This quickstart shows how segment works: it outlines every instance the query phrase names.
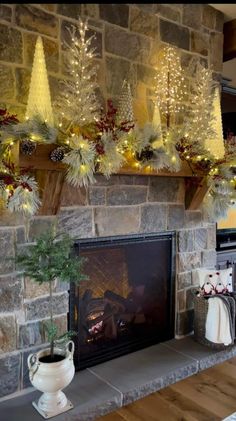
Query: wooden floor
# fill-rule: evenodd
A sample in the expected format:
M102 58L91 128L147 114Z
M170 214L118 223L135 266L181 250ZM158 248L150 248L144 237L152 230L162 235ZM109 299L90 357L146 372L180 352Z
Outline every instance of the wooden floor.
M228 361L217 365L161 390L103 417L96 420L98 421L220 421L236 411L236 357Z

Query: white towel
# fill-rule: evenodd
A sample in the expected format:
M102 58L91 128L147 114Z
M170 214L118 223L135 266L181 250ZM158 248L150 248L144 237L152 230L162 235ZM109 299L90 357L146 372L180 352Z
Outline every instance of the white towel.
M224 302L218 297L208 298L208 311L206 319L205 332L205 338L214 343L222 343L227 346L232 343L232 339L230 331L230 321L228 311L226 306Z

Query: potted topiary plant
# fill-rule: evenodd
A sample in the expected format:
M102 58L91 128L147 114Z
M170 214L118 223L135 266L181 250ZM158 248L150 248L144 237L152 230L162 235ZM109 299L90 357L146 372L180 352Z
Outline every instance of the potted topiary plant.
M43 392L37 403L33 401L33 405L44 418L49 418L73 408L72 404L61 390L67 386L73 378L75 371L73 359L74 347L73 341L69 340L76 332L69 331L59 336L57 327L54 320L53 311L53 284L55 280L78 283L82 280L86 280L87 276L82 273L83 258L81 258L72 253L72 240L68 234L55 235L52 231L48 231L39 237L34 244L28 246L24 253L17 254L15 261L19 268L23 270L23 274L29 277L40 284L44 283L48 283L49 291L49 307L50 319L45 325L50 347L33 354L29 355L28 360L29 374L30 380L34 387Z

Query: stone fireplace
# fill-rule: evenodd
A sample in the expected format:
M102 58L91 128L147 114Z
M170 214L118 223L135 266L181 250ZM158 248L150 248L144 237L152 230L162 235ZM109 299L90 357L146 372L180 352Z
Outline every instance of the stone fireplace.
M135 175L114 175L108 180L98 175L96 184L86 189L77 189L64 185L58 214L51 216L37 216L26 222L16 215L0 214L0 398L30 386L28 377L27 356L45 346L46 339L44 323L49 317L47 287L37 285L30 280L18 276L12 259L17 250L34 241L37 236L53 224L58 232L67 231L77 240L98 239L102 237L127 236L148 236L173 231L175 240L175 284L174 297L175 319L172 333L177 339L192 332L193 308L191 289L192 285L191 269L203 266L214 266L216 262L216 225L206 220L201 211L186 211L184 206L185 178ZM223 15L208 5L180 4L120 4L114 5L82 4L1 4L0 33L2 45L0 49L0 63L1 71L0 82L1 104L20 118L24 115L28 94L34 46L37 34L42 35L44 46L52 100L57 96L59 80L65 77L64 54L61 42L66 38L66 27L77 23L76 16L87 17L90 30L96 37L99 91L103 105L109 97L116 103L119 98L120 89L125 78L132 80L135 116L141 124L152 116L153 82L155 74L156 56L160 45L169 44L180 47L182 64L185 68L192 58L199 59L207 66L213 66L215 79L220 79L222 67ZM57 282L54 286L54 301L56 321L61 331L67 330L69 305L68 294L69 286Z
M183 178L151 176L114 175L108 180L98 174L96 185L89 187L87 191L83 189L76 190L66 185L63 190L61 208L57 216L39 216L32 219L28 225L23 225L21 220L6 214L2 216L0 232L1 240L1 257L0 261L1 275L1 288L0 292L1 306L0 324L1 356L0 361L1 373L1 397L31 385L28 378L27 358L30 353L45 347L45 337L44 322L49 317L47 287L37 285L27 278L17 277L16 269L8 257L13 257L16 249L20 249L33 241L43 231L53 225L60 232L65 231L70 233L74 239L86 242L88 238L96 240L105 237L112 238L134 236L147 237L162 233L174 232L175 242L175 264L176 262L174 300L175 308L175 322L173 328L173 335L178 338L188 334L192 331L193 307L191 290L192 284L191 269L203 266L214 266L216 261L215 240L215 224L205 221L201 211L186 211L184 207L185 182ZM69 307L68 285L57 282L54 286L54 297L56 320L61 331L66 330ZM26 235L28 230L28 240Z

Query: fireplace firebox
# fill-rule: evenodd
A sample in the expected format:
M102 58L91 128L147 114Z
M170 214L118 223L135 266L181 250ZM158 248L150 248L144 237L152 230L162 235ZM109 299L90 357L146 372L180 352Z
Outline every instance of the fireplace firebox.
M85 257L84 271L88 276L89 280L81 282L79 286L70 285L69 316L69 328L79 333L75 339L75 361L76 371L154 344L168 340L174 337L175 310L175 232L166 232L165 233L84 239L76 241L74 247L74 252L79 255Z

